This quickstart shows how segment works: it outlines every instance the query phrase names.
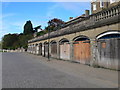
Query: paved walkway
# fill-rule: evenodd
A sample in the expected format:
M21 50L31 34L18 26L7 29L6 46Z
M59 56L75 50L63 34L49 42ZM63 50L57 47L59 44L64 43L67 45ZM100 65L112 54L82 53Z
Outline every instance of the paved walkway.
M89 67L89 66L76 63L71 63L71 62L53 59L52 59L49 61L47 61L47 58L40 56L30 54L26 53L3 53L3 83L2 83L4 88L19 88L19 87L23 88L27 87L28 88L117 88L118 86L118 72L116 71L106 69Z

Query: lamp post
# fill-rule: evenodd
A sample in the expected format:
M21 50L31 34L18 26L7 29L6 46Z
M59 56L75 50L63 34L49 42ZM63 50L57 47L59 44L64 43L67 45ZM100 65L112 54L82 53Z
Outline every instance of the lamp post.
M50 28L48 28L48 61L50 61L50 52L49 54L50 48L49 50L50 46Z
M48 29L48 61L50 61L50 52L49 54L50 48L50 29L51 25ZM50 17L48 18L53 18L51 17Z

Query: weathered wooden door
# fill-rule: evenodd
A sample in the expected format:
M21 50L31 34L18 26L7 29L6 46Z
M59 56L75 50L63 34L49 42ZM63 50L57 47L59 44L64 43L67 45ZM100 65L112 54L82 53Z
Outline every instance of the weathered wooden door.
M42 45L42 56L45 56L45 52L44 45Z
M76 41L74 44L74 60L84 64L89 64L90 58L91 57L90 52L90 43L87 41Z
M98 58L98 65L99 65L103 67L115 69L119 68L118 67L118 62L120 59L120 54L119 56L120 50L120 39L116 38L111 38L113 39L102 39L98 40L97 45L97 49L98 53L96 53L98 57L97 60Z
M45 57L49 56L48 55L48 44L45 44Z
M66 43L62 44L60 46L60 57L61 59L70 60L70 44Z
M42 44L39 44L39 55L42 55Z
M39 45L37 45L36 48L36 53L38 56L39 52Z
M51 57L55 57L56 59L57 55L57 43L52 43L51 46Z

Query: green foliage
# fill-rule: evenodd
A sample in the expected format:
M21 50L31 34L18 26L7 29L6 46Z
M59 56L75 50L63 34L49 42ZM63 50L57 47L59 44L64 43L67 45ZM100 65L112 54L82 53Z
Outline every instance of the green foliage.
M16 46L14 45L18 46L16 43L15 45L15 41L17 43L16 41L18 41L18 34L8 34L4 36L2 40L2 47L5 49L16 49L14 47Z
M33 35L31 34L27 34L29 35L19 35L19 47L22 47L26 49L28 44L28 40L32 39L33 37Z
M26 49L27 48L28 40L34 37L33 36L32 34L25 35L23 34L6 34L8 35L4 35L4 37L2 39L2 48L5 49L14 49L21 48L22 47Z
M27 21L25 25L24 26L24 31L23 32L25 35L34 33L33 28L31 21Z
M37 33L37 36L40 36L46 34L48 32L45 30L43 31L41 31Z

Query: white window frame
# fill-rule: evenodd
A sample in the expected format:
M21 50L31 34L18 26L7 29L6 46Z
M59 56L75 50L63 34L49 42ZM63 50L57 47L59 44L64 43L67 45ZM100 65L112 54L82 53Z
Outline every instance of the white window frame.
M93 4L93 11L97 10L96 4Z
M115 2L117 1L115 0L110 0L110 4L114 3Z
M103 8L104 6L104 1L102 0L100 0L100 7Z

